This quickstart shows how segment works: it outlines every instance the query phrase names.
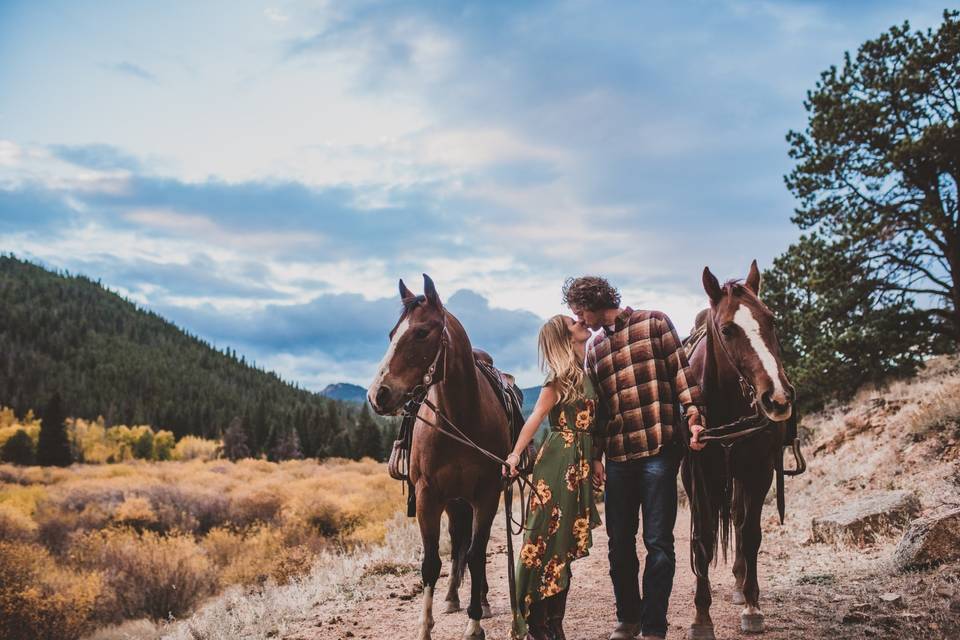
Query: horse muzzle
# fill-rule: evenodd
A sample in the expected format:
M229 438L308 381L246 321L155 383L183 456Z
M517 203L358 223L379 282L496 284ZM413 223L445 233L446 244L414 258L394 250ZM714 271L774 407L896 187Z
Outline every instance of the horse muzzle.
M395 391L387 385L381 384L375 390L372 386L367 393L367 399L375 413L382 416L391 415L396 415L403 406L405 398L403 394Z
M792 416L794 395L791 389L785 393L771 393L769 390L761 394L760 402L761 408L766 416L772 421L779 422L786 421Z

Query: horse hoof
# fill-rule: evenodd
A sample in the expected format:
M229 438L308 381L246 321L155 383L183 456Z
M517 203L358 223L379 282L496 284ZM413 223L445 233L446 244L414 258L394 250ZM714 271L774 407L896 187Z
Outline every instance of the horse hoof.
M750 634L756 634L763 633L765 629L763 614L741 614L741 628L742 632Z
M461 611L461 606L459 600L447 600L445 606L443 613L448 614L457 612Z
M745 598L742 591L736 589L731 592L731 602L736 605L743 605L746 603Z
M688 640L716 640L713 625L694 624L690 626L688 633Z
M462 637L462 640L485 640L485 633L478 621L470 619L472 620L468 620L467 626Z
M482 612L481 619L487 619L493 616L490 605L489 604L481 605Z

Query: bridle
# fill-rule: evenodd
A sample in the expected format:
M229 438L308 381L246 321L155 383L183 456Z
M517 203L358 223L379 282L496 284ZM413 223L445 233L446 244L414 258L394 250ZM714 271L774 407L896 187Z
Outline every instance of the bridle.
M405 406L414 403L418 406L425 401L430 388L443 380L447 369L446 358L450 340L447 324L447 316L446 311L442 311L443 318L440 342L436 353L426 372L422 377L420 383L408 391L405 395ZM438 376L437 371L441 361L443 366Z
M771 424L770 419L761 411L755 387L747 378L727 349L716 323L713 311L711 309L708 321L715 339L719 343L722 352L728 363L734 370L738 377L738 383L744 398L753 409L753 414L739 418L729 423L709 428L705 427L699 438L699 442L717 442L726 447L732 446L737 440L757 433Z

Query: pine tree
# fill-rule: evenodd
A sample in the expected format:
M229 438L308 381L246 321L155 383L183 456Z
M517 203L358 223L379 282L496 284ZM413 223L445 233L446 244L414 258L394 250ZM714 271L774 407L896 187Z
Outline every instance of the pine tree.
M247 442L247 435L244 430L242 420L239 416L235 416L226 430L223 435L223 443L222 447L224 456L232 461L244 458L250 457L250 452Z
M41 426L37 449L37 464L45 466L69 466L72 462L71 450L65 426L66 416L64 412L62 400L59 391L54 393L41 415Z
M354 445L354 457L358 459L364 457L370 457L378 461L383 461L383 448L382 435L380 430L370 413L369 406L365 403L358 419L356 435Z
M32 440L28 434L22 429L18 429L16 433L5 442L0 453L0 460L18 465L30 465L34 464L34 458L35 454Z

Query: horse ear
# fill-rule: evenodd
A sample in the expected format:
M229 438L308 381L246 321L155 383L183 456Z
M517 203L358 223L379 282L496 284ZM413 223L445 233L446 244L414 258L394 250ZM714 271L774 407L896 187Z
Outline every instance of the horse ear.
M751 264L749 272L745 284L755 295L759 294L761 279L761 275L756 260L754 259Z
M405 284L401 278L399 281L399 290L400 296L402 301L406 302L411 299L415 298L415 294L407 288Z
M427 274L423 274L424 282L424 293L428 301L436 307L438 308L442 308L442 304L433 281Z
M712 304L718 303L721 299L723 294L717 278L712 273L709 269L709 267L705 267L703 273L702 280L704 289L710 299Z

